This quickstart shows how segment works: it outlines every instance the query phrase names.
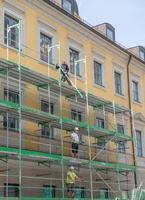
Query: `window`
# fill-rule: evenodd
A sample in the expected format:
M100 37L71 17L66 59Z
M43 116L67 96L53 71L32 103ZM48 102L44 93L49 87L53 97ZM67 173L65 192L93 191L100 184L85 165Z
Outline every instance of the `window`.
M18 92L11 90L4 89L4 99L7 100L7 99L12 102L15 103L19 103L19 96ZM16 130L16 132L19 128L19 119L15 117L13 117L9 115L8 118L8 128L11 129ZM7 118L8 117L4 116L3 121L3 127L6 128L7 128Z
M8 183L8 188L7 188L7 184L5 182L4 187L4 197L6 197L7 195L7 189L8 189L8 197L18 197L19 195L19 185L17 184L12 184Z
M50 139L54 139L54 128L49 126L50 125L42 125L41 128L41 135L47 137L52 138ZM49 112L47 113L51 112L49 113L54 114L54 104L52 103L49 104L49 102L42 100L41 101L41 110L45 112Z
M115 92L118 94L123 95L122 90L122 77L121 73L115 71L114 75L115 77Z
M105 148L106 147L106 143L107 143L105 139L99 138L97 138L97 149L98 147L103 148L101 147Z
M64 10L65 10L71 14L72 12L72 2L69 0L62 0L63 4L63 6Z
M82 119L82 112L72 109L71 112L71 117L73 120L80 121L81 123Z
M43 185L43 197L46 198L55 198L55 193L56 187L53 185Z
M124 134L124 125L120 124L117 124L117 131L120 133Z
M47 137L51 139L54 139L54 128L49 126L43 125L41 127L41 136Z
M18 49L19 39L19 31L17 27L14 27L10 29L8 36L8 45L14 48ZM19 23L19 20L12 17L6 14L5 13L4 20L4 43L7 44L7 27L10 27L11 26Z
M104 119L98 118L96 118L96 127L99 128L105 128L105 126Z
M137 102L140 102L139 97L139 83L136 81L132 81L133 87L133 100Z
M99 62L94 61L94 78L95 84L97 84L101 86L103 86L103 73L102 64L98 63Z
M69 50L70 60L70 72L74 74L76 74L76 76L81 76L80 71L80 65L81 64L77 63L74 62L79 60L79 52L70 48Z
M4 89L4 99L7 100L7 99L12 102L15 103L19 103L19 96L18 92L11 90L8 91L7 89Z
M18 129L19 131L19 122L18 118L12 117L9 116L8 119L8 127L9 129L13 129L17 131ZM5 115L3 118L3 127L6 128L7 128L7 118Z
M138 157L142 157L143 155L142 141L142 132L138 130L136 130L136 139L137 151L137 155Z
M83 187L75 187L75 198L85 198L85 188Z
M101 189L100 190L100 198L108 199L109 197L109 193L108 188L103 188Z
M139 52L139 57L143 60L145 61L145 51L141 50Z
M114 30L110 29L111 28L107 28L107 38L113 41L115 40Z
M41 110L45 112L51 112L49 113L54 114L54 104L52 103L50 103L44 100L41 100Z
M48 61L51 65L52 63L52 49L49 53L49 62L48 59L48 47L52 46L52 38L40 32L40 59L45 62L48 63Z
M126 151L125 143L121 141L118 143L118 152L121 153L125 153ZM117 124L117 131L120 133L124 134L124 126L121 124Z

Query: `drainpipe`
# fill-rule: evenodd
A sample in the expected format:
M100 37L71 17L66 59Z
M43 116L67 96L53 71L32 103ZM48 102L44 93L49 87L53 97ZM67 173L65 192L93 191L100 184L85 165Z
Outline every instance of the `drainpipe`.
M127 65L127 78L128 90L128 94L129 108L131 112L132 109L131 95L130 80L130 65L132 57L131 53L129 56L129 59ZM130 116L130 125L131 135L133 139L134 137L134 133L132 132L134 132L133 123L133 117L131 113ZM133 163L135 167L136 165L136 157L135 155L136 151L135 153L134 139L132 141L133 157ZM137 188L137 175L135 170L134 175L135 188L136 186Z

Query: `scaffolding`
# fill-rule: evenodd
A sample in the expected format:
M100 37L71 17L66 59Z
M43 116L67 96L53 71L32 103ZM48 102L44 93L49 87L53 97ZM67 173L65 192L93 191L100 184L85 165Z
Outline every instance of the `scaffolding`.
M134 187L133 178L136 168L133 164L133 154L122 154L118 152L118 143L127 143L131 141L133 137L118 132L117 127L116 116L121 114L123 122L126 112L129 116L132 112L127 108L118 105L113 102L95 96L88 91L87 62L87 56L75 62L75 70L74 74L75 80L71 86L61 81L61 67L58 71L58 81L50 76L50 69L49 55L53 48L58 50L58 63L61 64L61 44L59 43L53 46L48 46L47 76L39 73L21 64L21 39L20 23L15 25L18 29L19 36L18 59L18 63L9 60L9 33L13 27L7 27L7 54L6 59L0 57L0 68L1 78L6 80L7 84L6 88L7 94L7 99L0 98L0 112L1 116L6 116L7 120L6 133L6 138L3 133L1 134L0 155L0 161L5 173L0 174L1 178L5 180L5 185L0 187L5 190L4 195L1 199L13 199L9 195L13 186L10 184L14 181L18 184L15 186L18 190L18 198L27 200L38 199L67 199L65 180L68 167L72 165L77 169L77 173L82 174L82 181L79 183L78 194L81 189L81 194L78 198L76 191L76 199L101 199L113 199L118 198L126 200L130 198L130 192ZM47 112L41 110L32 106L26 105L23 102L24 95L22 89L24 83L34 86L38 90L43 90L47 97L48 104L48 108ZM70 135L70 133L76 126L79 127L81 134L87 138L87 142L79 152L78 158L71 158L70 153L69 142L65 140L64 136L66 132ZM57 129L57 134L59 135L59 139L42 138L41 135L36 134L39 129L33 132L24 129L23 124L24 121L35 123L40 127L45 126L51 128ZM64 115L65 111L63 105L64 97L68 104L72 102L77 105L81 104L85 107L84 121L74 120L69 117ZM91 122L90 107L95 112L100 112L106 122L106 116L111 116L113 123L108 123L110 127L99 128ZM76 64L82 63L85 70L85 83L84 90L78 88L76 74ZM18 81L18 88L19 102L12 102L9 96L10 85L10 77ZM52 192L45 190L46 197L41 196L42 192L44 188L37 186L31 186L31 182L39 181L44 182L44 187L49 184L52 188L57 184L56 194L53 197ZM57 96L59 104L57 113L51 113L51 99L54 94ZM18 117L19 121L18 131L9 127L10 116ZM94 142L94 138L105 141L105 146L98 145ZM35 171L38 173L33 174L33 166ZM15 131L11 139L11 132ZM32 175L28 172L30 167ZM127 193L124 198L123 191ZM110 149L110 143L112 146Z

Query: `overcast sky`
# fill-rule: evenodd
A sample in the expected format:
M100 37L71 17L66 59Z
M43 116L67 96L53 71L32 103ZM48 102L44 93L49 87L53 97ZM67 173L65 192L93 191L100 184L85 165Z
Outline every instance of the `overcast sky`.
M80 14L80 16L93 25L99 24L102 23L107 22L111 24L115 27L116 31L116 41L127 47L137 46L138 45L145 46L145 0L77 0L79 8Z

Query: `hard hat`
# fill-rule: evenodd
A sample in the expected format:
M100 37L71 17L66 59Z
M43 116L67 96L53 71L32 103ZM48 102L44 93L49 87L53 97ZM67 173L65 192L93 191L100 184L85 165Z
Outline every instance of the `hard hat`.
M75 130L78 131L80 129L77 127L75 127Z
M72 166L69 167L71 168L69 169L74 170L74 167Z

